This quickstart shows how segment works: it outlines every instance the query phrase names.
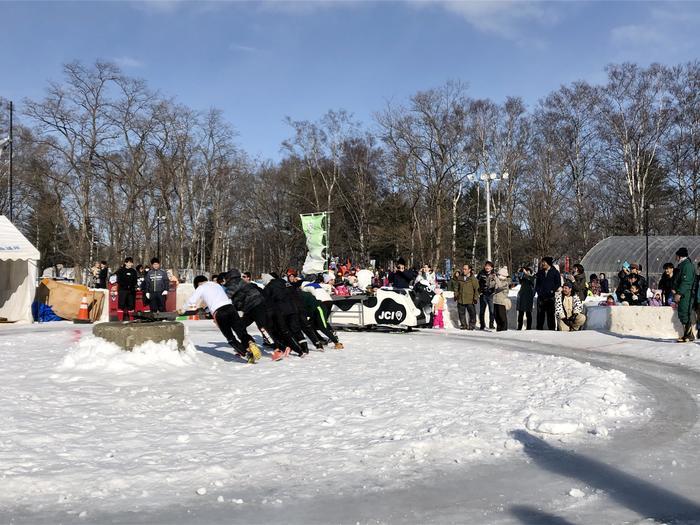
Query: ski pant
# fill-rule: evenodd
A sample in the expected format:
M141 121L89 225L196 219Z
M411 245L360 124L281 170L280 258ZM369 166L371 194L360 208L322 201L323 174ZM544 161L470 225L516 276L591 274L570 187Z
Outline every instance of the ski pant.
M444 314L443 310L437 310L434 314L434 318L433 327L436 328L445 328L444 323L443 314Z
M555 315L555 301L553 297L549 299L538 299L537 304L537 330L543 330L545 317L547 321L547 330L556 330Z
M254 341L247 332L241 318L232 303L218 308L214 313L214 318L219 329L226 339L229 344L240 354L244 355L247 349L248 343Z
M308 350L306 340L302 331L298 313L282 314L276 308L273 314L275 335L283 345L295 351L300 354L307 353Z
M321 340L318 335L312 323L306 315L305 311L304 313L299 313L297 317L300 324L301 330L312 342L317 348L322 345Z
M494 325L494 310L493 295L483 295L483 293L480 297L480 325L481 329L485 329L485 313L488 306L489 313L489 328L493 329Z
M336 344L339 342L339 341L327 319L323 305L317 307L312 318L312 323L313 327L316 331L320 331L326 338Z
M476 309L474 304L464 304L458 303L458 310L460 325L460 327L465 328L472 330L476 328ZM468 320L466 319L468 314Z
M572 319L558 319L559 330L567 332L570 331L577 331L581 329L585 323L587 317L583 314L578 314Z
M254 322L262 334L264 342L266 338L278 349L283 349L287 345L283 345L278 336L277 338L274 328L274 322L267 309L264 304L260 304L244 314L241 320L246 328Z
M151 292L150 294L149 303L151 312L165 312L166 308L165 306L166 302L166 296L162 296L162 292Z
M135 308L136 292L133 290L126 290L118 289L118 306L120 310L127 311L133 311Z
M497 331L505 331L508 329L507 312L505 305L499 304L494 305L496 327L497 325Z
M526 317L526 329L531 331L532 327L532 310L518 310L518 330L521 330L523 326L524 317Z

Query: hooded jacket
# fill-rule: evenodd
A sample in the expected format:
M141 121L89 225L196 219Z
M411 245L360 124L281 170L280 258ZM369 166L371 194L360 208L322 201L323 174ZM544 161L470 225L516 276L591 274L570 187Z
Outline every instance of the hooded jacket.
M250 313L256 307L264 303L265 299L260 289L255 284L243 281L240 270L234 269L227 273L225 287L227 295L230 299L236 309L245 313Z

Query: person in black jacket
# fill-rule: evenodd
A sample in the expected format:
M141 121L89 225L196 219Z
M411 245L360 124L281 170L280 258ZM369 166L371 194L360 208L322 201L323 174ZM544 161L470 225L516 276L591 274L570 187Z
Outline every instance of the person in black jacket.
M299 325L303 334L309 338L317 349L323 351L323 344L315 329L313 327L308 316L305 302L302 294L307 292L301 292L302 281L294 269L287 270L287 278L289 285L287 289L291 300L296 309Z
M600 291L601 294L608 294L610 293L609 286L609 282L607 278L605 273L600 273L599 275Z
M584 267L580 264L573 264L573 279L572 288L573 292L577 295L582 303L586 300L588 293L588 289L586 277Z
M397 268L390 276L390 283L393 288L400 288L405 289L410 288L411 282L415 280L418 274L414 269L406 269L406 263L403 258L399 258L397 262Z
M263 290L263 295L266 300L267 306L274 320L274 331L276 336L285 346L285 356L289 353L287 349L293 350L300 356L305 356L309 352L307 343L302 331L296 305L291 299L290 294L287 289L288 284L275 273L269 273L271 278Z
M98 284L98 288L105 289L107 288L107 283L109 271L107 261L103 260L99 263Z
M480 298L479 296L480 311L479 315L480 321L480 330L485 330L485 314L487 307L489 312L489 329L494 329L494 321L495 323L493 296L496 286L496 275L493 271L494 265L492 261L486 261L482 270L477 275L477 279L479 283L479 288Z
M159 259L155 257L151 259L151 269L145 275L141 284L141 289L149 305L151 312L166 312L166 301L170 285L169 279L166 271L161 268Z
M243 279L242 273L237 269L232 269L225 276L224 281L224 285L227 295L231 300L237 311L243 312L242 322L246 328L251 324L255 322L262 335L264 343L275 347L275 351L279 351L285 349L275 337L272 327L272 318L269 314L262 291L259 287Z
M663 265L663 273L659 281L658 287L662 292L662 301L664 306L669 306L673 301L673 286L677 271L674 267L673 263L668 262Z
M137 287L137 280L138 276L134 266L133 257L125 257L124 264L116 273L118 290L118 309L129 313L127 314L131 317L135 308L136 293Z
M537 330L543 330L546 317L548 330L556 330L555 313L555 294L561 287L561 277L560 273L553 265L553 259L550 257L543 257L540 265L540 269L536 275L536 281L535 290L537 294Z

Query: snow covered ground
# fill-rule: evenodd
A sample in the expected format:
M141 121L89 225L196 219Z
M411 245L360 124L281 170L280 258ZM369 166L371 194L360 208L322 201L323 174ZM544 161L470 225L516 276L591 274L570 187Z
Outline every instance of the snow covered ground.
M512 351L519 346L561 345L600 352L631 353L700 369L698 347L622 339L591 332L576 334L534 332L478 333L424 331L410 334L374 333L342 333L347 348L274 363L267 358L252 367L235 358L211 322L187 322L192 344L183 354L165 345L150 345L128 354L90 335L89 329L63 323L1 329L0 342L3 362L0 383L0 522L33 523L45 522L124 523L137 522L136 515L177 507L163 522L187 522L190 509L219 508L228 521L251 522L250 509L279 509L278 521L303 522L283 515L285 508L320 499L381 495L429 484L436 475L457 476L466 471L530 459L523 431L555 445L603 447L622 429L642 429L655 415L648 389L616 370L606 370L564 357ZM565 498L584 499L587 493L575 485ZM323 522L345 522L346 515L329 515Z

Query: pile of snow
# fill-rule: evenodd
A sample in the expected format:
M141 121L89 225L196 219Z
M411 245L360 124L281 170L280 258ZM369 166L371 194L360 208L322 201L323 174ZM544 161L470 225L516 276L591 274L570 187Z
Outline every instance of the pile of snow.
M196 363L197 355L193 345L186 341L185 350L178 352L178 343L174 340L159 342L148 341L129 352L123 351L120 347L101 338L86 334L74 347L69 350L57 368L59 372L97 370L112 374L128 374L138 370L161 370L168 367L192 366Z
M509 352L488 341L444 337L445 333L403 334L359 333L341 334L347 349L276 362L266 359L254 366L238 361L212 323L188 322L193 346L181 354L169 344L147 345L130 353L66 327L51 335L22 332L3 351L7 365L0 376L0 506L36 506L67 511L133 509L171 505L192 498L238 504L312 497L320 491L332 494L355 490L372 491L401 486L441 470L468 468L469 463L500 460L522 454L520 442L511 438L511 431L524 429L569 440L597 440L624 424L640 424L648 416L636 398L638 388L621 373L602 370L562 358Z

